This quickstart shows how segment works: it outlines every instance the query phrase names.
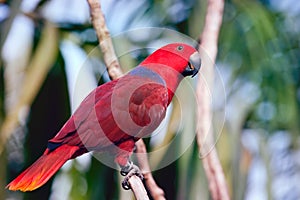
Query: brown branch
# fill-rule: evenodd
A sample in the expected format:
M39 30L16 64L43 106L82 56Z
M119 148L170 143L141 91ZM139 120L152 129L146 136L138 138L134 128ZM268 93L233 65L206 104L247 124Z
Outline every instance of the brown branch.
M197 128L197 140L200 152L203 157L203 166L209 183L209 187L213 200L228 200L230 199L224 173L215 148L214 147L214 140L213 131L211 127L212 117L212 111L210 103L210 91L212 88L214 76L214 64L217 54L217 46L219 33L222 22L222 18L224 7L224 0L208 0L207 10L204 28L200 39L201 42L200 47L205 51L199 50L202 55L203 61L203 67L202 71L203 75L198 82L196 96L197 94L198 108L197 113L198 117Z
M142 139L141 139L136 142L136 153L138 161L139 166L143 174L145 181L146 186L148 189L151 196L154 200L165 200L164 193L164 192L156 183L153 177L150 169L147 155L147 151L144 143Z
M90 8L91 18L92 23L96 32L98 40L99 41L101 50L104 55L104 61L107 67L108 73L112 80L116 79L122 76L123 74L117 58L115 54L114 48L112 42L108 29L106 25L104 14L102 13L101 6L99 0L87 0ZM154 180L152 175L150 169L146 152L146 148L144 143L142 139L141 139L136 143L137 147L137 151L141 154L137 157L140 168L143 173L145 179L145 183L152 197L156 200L164 200L164 193L162 189L158 187ZM129 182L136 198L137 199L149 199L146 191L140 179L136 176L132 176L129 180Z
M145 189L143 183L142 183L140 178L136 176L132 176L129 180L130 181L128 181L135 196L136 200L149 200L149 198Z
M102 13L101 6L99 0L87 0L90 8L91 20L94 28L96 32L100 47L102 52L103 52L105 65L107 66L108 73L111 79L113 80L117 78L122 76L122 71L115 53L109 31L106 25L104 14Z

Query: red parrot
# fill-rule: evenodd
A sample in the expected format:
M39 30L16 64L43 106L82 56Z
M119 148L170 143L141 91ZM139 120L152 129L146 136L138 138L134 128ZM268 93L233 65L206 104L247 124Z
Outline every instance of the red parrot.
M165 116L167 107L171 101L177 87L182 79L186 76L195 76L200 68L201 62L199 54L196 49L188 45L181 43L173 43L162 47L150 55L138 66L122 77L99 86L90 93L82 102L78 108L56 135L56 136L48 141L48 146L42 156L10 183L6 186L10 190L32 191L40 187L48 181L62 166L67 161L90 151L101 152L110 152L114 157L116 163L120 165L122 171L125 175L134 169L134 165L130 162L129 158L132 153L136 141L143 137L148 136L156 129Z

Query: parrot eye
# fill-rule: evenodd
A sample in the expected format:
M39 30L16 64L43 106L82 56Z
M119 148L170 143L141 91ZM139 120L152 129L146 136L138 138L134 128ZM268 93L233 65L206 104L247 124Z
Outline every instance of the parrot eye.
M184 47L180 45L180 46L177 47L178 52L179 51L182 51Z

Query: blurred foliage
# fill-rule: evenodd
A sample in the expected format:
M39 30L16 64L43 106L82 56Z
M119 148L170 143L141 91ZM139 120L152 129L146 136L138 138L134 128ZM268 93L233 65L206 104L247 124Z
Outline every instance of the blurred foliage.
M224 77L227 96L228 114L217 146L233 200L246 198L249 179L249 170L254 156L241 144L244 129L263 130L258 132L265 141L277 131L283 130L292 136L293 148L299 150L299 123L300 113L299 104L300 78L299 32L291 26L288 13L276 10L269 1L230 0L226 2L222 27L219 42L218 66ZM0 172L0 180L6 180L6 183L18 174L24 166L31 164L43 151L46 146L46 141L54 135L70 114L69 102L73 97L68 96L65 59L59 47L47 76L36 84L36 88L41 88L37 95L33 92L28 103L32 108L25 125L19 127L23 131L15 132L7 144L6 153L1 156L1 165L8 167L6 177ZM138 27L165 27L181 32L198 40L204 20L206 2L191 0L169 0L119 1L115 0L110 2L106 11L106 19L112 35ZM92 156L89 166L83 169L79 161L70 162L69 168L60 171L53 183L63 176L72 181L66 198L74 200L85 199L128 199L129 192L125 192L120 189L120 178L117 171L105 166ZM160 186L164 189L167 199L211 199L196 144L192 143L182 156L172 164L154 172L154 176ZM99 49L93 50L98 44L92 26L87 22L62 20L55 23L58 34L59 44L67 40L73 43L89 56L95 76L101 85L108 79L102 73L104 69ZM182 114L175 100L172 116L169 123L166 137L161 145L167 144L171 141L176 141L175 148L168 149L161 155L169 155L181 151L186 137L193 137L194 123L193 102L186 101L191 113L184 116L185 126L180 129L178 121ZM40 1L29 15L35 26L32 56L40 51L38 47L42 42L42 33L47 31L47 20L41 14L49 1ZM25 195L18 192L2 191L5 183L1 183L0 199L9 199L48 199L52 194L52 199L62 198L65 196L56 196L50 191L55 190L51 180L45 187ZM117 53L135 46L150 46L167 38L160 33L152 33L145 38L129 37L125 40L117 37L114 42ZM139 63L150 52L138 50L121 57L121 64L127 70ZM260 155L266 164L268 173L268 185L265 191L268 198L272 200L272 175L270 163L270 156L265 146L266 142L261 142L260 147ZM13 20L16 15L14 3L19 1L7 1L5 6L14 11L1 22L1 41L5 41ZM5 64L2 60L0 70L0 126L3 122L5 95ZM155 165L162 163L164 156L149 159ZM49 54L44 52L36 64L43 63ZM149 151L159 147L152 145L148 138L147 145ZM132 7L132 9L119 9L125 6ZM29 64L25 73L31 70ZM25 157L25 163L19 160Z
M220 59L225 61L231 69L233 73L232 77L234 82L237 78L242 79L242 82L252 82L260 90L253 95L258 95L257 99L249 115L245 126L251 128L261 128L266 129L270 132L280 129L288 129L294 132L298 132L299 126L298 120L299 114L299 106L297 98L297 82L299 82L299 58L295 51L295 42L293 38L287 34L287 27L284 27L285 19L283 14L271 12L259 2L253 1L233 1L233 3L226 5L224 21L220 41ZM235 92L239 89L231 90Z

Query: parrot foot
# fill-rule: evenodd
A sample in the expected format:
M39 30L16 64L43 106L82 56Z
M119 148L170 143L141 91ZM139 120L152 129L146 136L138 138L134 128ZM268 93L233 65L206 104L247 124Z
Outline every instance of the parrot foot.
M127 190L131 189L129 182L129 180L132 176L136 175L138 177L142 180L143 180L143 176L141 172L141 171L138 166L134 165L130 160L124 167L122 167L120 172L122 176L125 176L124 180L122 181L122 185L123 189Z

